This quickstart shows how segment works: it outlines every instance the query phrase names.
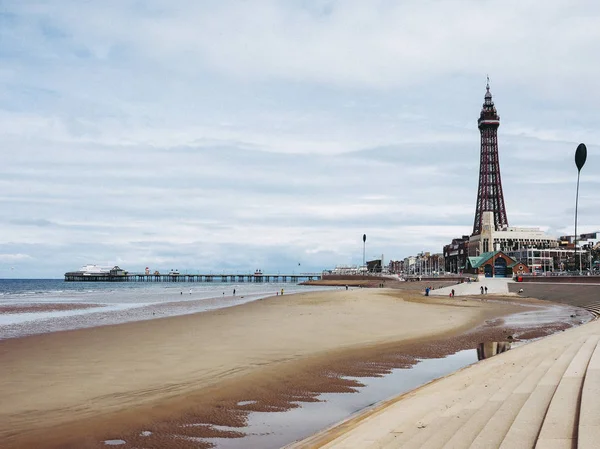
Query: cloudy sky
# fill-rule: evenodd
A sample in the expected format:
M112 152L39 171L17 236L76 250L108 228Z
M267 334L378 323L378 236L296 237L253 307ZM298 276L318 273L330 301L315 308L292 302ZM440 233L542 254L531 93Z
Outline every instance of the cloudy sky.
M501 168L509 225L538 226L557 236L572 233L577 172L572 158L578 142L586 142L589 156L581 178L579 223L582 232L600 231L600 3L592 0L505 1L427 0L262 1L130 0L0 0L0 277L58 277L87 263L121 266L135 272L144 268L213 271L309 271L362 262L362 233L367 233L367 258L397 259L422 251L438 252L450 239L472 231L479 165L479 134L476 123L483 100L487 73L501 121L499 140Z

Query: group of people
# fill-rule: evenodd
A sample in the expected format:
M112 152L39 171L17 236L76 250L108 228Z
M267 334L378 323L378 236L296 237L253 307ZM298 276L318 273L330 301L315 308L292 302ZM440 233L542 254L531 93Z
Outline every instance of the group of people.
M487 286L480 286L481 293L482 295L488 293L488 289ZM429 286L425 288L425 296L429 296L430 291L434 288ZM449 295L450 297L454 297L455 295L455 291L456 290L452 289Z

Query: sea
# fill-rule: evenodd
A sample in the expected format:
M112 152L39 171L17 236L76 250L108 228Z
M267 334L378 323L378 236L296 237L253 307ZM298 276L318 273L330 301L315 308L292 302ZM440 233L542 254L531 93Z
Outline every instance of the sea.
M332 287L306 286L290 283L232 283L228 282L198 283L177 282L173 283L142 283L66 282L61 279L0 279L0 339L14 338L44 333L122 323L203 312L237 305L284 293L282 300L291 293L333 289Z

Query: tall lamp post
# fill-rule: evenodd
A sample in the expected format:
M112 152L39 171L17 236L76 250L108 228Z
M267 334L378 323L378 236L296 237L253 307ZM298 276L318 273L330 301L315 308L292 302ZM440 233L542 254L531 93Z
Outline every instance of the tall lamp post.
M363 234L363 267L365 267L366 262L365 258L366 240L366 234Z
M575 154L575 163L578 170L577 183L576 197L575 216L575 264L577 260L577 224L578 202L579 182L580 176L580 172L586 161L587 155L587 149L584 143L580 143L577 148ZM581 254L580 252L579 263L579 274L581 275L582 268L581 265Z

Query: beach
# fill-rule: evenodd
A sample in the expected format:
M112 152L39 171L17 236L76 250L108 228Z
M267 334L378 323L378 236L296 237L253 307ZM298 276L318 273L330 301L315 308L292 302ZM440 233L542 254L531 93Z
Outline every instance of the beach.
M409 367L419 358L442 356L487 340L492 341L506 337L502 317L546 306L538 300L516 298L485 301L475 298L424 297L419 291L386 289L341 289L333 291L277 296L227 308L188 315L0 340L0 448L82 448L105 447L103 442L112 438L124 443L118 447L135 447L143 442L144 447L211 447L201 439L212 436L239 437L232 428L241 428L249 411L279 411L294 407L297 401L314 401L321 392L352 391L358 384L344 376L379 375L397 367ZM528 338L546 334L574 324L563 321L538 327ZM568 318L570 311L565 305L560 307Z

